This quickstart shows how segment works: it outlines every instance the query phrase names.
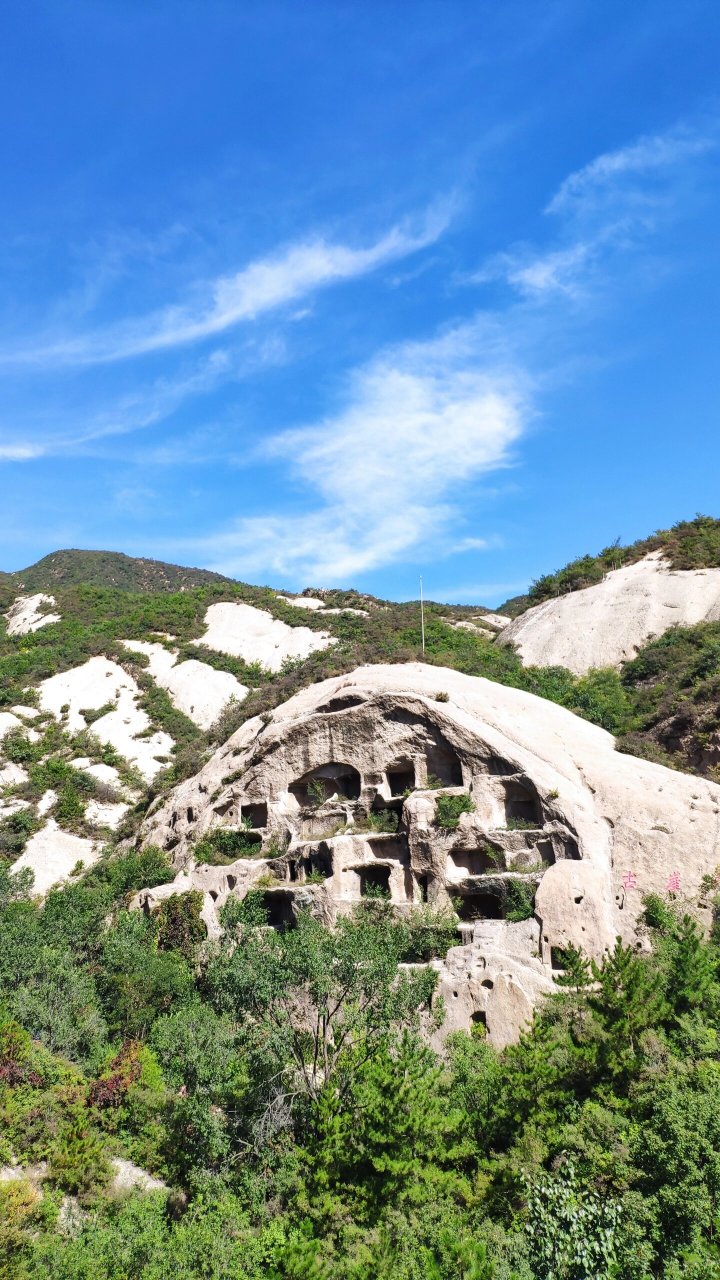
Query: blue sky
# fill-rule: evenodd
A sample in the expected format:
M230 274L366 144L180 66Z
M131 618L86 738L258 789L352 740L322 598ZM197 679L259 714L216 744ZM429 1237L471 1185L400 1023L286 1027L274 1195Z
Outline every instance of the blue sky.
M718 93L720 11L715 3L454 0L273 3L208 0L7 0L0 18L0 569L16 569L59 547L105 548L215 568L246 580L288 587L348 585L395 598L415 597L420 572L429 597L495 604L576 555L701 512L718 513L720 103Z

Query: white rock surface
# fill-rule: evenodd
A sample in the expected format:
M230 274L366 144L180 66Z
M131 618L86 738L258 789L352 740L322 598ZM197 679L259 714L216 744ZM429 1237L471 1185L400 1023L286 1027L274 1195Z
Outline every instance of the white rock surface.
M85 815L86 821L98 827L106 827L114 830L118 827L129 808L129 804L118 802L119 803L103 802L93 799L86 806Z
M0 742L12 730L22 726L22 723L17 716L10 712L0 711Z
M407 665L365 667L305 689L275 710L268 724L258 717L247 722L217 751L195 778L182 782L143 826L143 839L168 849L190 887L204 889L210 915L229 893L242 896L269 856L268 841L275 834L288 852L271 865L287 881L268 892L279 921L300 897L330 923L361 899L366 884L382 873L390 898L401 911L424 898L441 906L459 893L465 908L462 955L449 954L441 973L459 1020L484 1020L496 1044L514 1039L543 991L549 990L563 950L571 943L598 958L619 936L632 945L644 942L637 925L645 893L665 893L669 877L678 872L682 896L701 901L701 879L720 863L720 785L615 752L612 736L561 707L522 691L439 667ZM196 839L217 827L237 828L247 815L265 833L256 858L220 868L195 867L192 855ZM338 829L408 791L397 836ZM439 776L447 793L471 795L473 811L462 815L457 830L445 832L434 821L438 792L426 788L429 774ZM501 918L511 882L519 878L535 892L534 917L517 929ZM306 779L324 778L328 803L316 809ZM321 884L303 882L315 868L325 877ZM438 688L448 693L448 701L437 702Z
M32 720L38 717L41 713L37 708L30 706L19 705L11 707L11 711L15 714L26 720L28 719Z
M144 654L149 658L148 671L157 684L168 692L175 707L182 712L202 729L208 729L231 700L242 702L250 691L233 674L216 670L208 664L192 659L177 664L177 651L170 651L160 644L142 641L127 640L123 642L128 649Z
M80 757L71 761L71 766L87 773L98 781L108 786L121 790L122 786L120 775L116 767L105 764L101 762L93 763L86 757Z
M41 707L60 718L65 704L69 707L66 724L70 732L76 732L88 726L81 710L97 710L109 703L115 704L115 708L92 723L92 732L100 741L110 744L149 781L166 765L159 757L169 756L174 746L173 740L163 731L154 732L148 737L139 737L152 727L149 717L138 705L139 689L134 679L115 662L99 656L90 659L82 665L47 679L39 687Z
M495 631L501 631L510 624L511 619L507 616L495 613L486 613L477 616L477 622Z
M8 786L15 786L28 781L29 777L28 773L21 765L10 762L0 768L0 788Z
M325 608L325 602L321 599L316 597L306 596L292 597L279 594L276 598L294 607L314 611Z
M720 569L672 571L660 552L655 552L635 563L609 573L600 584L546 601L526 611L503 630L498 643L514 645L525 663L531 665L562 665L582 675L592 667L617 666L629 659L651 638L659 636L673 626L690 626L700 622L720 620Z
M7 621L7 631L9 635L19 636L34 632L45 626L61 621L60 615L45 611L41 612L44 606L54 606L56 602L54 597L41 593L32 596L18 596L5 616Z
M29 802L22 799L10 797L11 798L0 798L0 818L4 818L12 815L12 814L31 807Z
M286 658L301 659L318 650L324 649L337 642L328 633L314 631L306 627L293 627L272 617L270 613L243 603L224 602L210 605L205 616L206 632L198 643L220 652L239 657L248 663L259 663L268 670L278 672Z
M44 827L31 836L22 855L12 866L13 873L29 867L34 873L33 893L39 896L43 895L54 885L66 881L79 861L87 868L98 859L102 847L100 843L62 831L54 820L50 819Z
M48 789L37 803L37 813L40 818L46 816L53 807L57 800L57 794L53 789Z
M278 595L278 599L294 607L315 611L322 609L325 615L340 615L344 613L350 613L365 617L369 616L368 611L349 606L331 608L327 608L325 602L320 598L308 596L293 597Z
M160 1190L167 1191L167 1184L151 1175L131 1161L117 1157L110 1159L115 1173L109 1188L112 1194L129 1192L135 1189L145 1192Z

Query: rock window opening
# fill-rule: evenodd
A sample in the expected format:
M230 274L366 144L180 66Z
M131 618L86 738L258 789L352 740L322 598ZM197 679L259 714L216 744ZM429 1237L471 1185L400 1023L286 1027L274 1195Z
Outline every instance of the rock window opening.
M407 861L408 855L406 843L400 840L374 837L367 842L372 856L379 859L401 862Z
M471 1022L474 1027L487 1029L487 1018L484 1011L476 1010L471 1015Z
M448 856L448 871L451 876L453 870L461 875L474 877L490 872L504 869L505 861L502 852L494 850L490 853L483 849L477 850L453 850Z
M266 802L260 802L252 803L242 803L242 816L243 820L249 822L250 828L257 829L266 827L268 818L268 807Z
M538 842L536 847L538 856L545 866L549 866L555 863L555 853L553 845L551 841L543 840Z
M427 769L428 779L435 779L443 786L462 786L464 781L461 761L455 752L448 748L433 746L428 749L427 756Z
M515 823L536 827L542 826L542 818L539 800L532 790L523 784L513 782L505 785L505 810L507 825L511 826Z
M504 919L503 904L499 895L489 892L476 891L461 894L455 901L455 909L461 921L470 922L488 919Z
M388 767L386 772L391 797L402 797L405 792L413 790L415 786L415 772L414 765L407 761L402 761Z
M363 705L365 699L352 695L333 697L325 704L318 709L321 713L333 713L349 709L358 706Z
M280 891L268 891L263 894L262 906L267 915L267 923L281 933L295 926L295 920L292 896L288 893Z
M318 873L327 879L334 874L332 854L330 847L323 841L317 849L312 852L304 864L307 873Z
M365 866L358 869L361 896L390 896L390 868L383 866Z
M417 877L417 884L421 903L427 903L428 901L429 879L427 874L422 874Z
M316 768L291 784L289 790L302 807L317 806L336 796L341 799L355 800L359 798L362 784L360 773L353 766L341 763L329 763Z
M509 762L498 756L491 756L487 762L487 770L489 774L493 776L506 777L510 776L517 772L517 766L513 765Z

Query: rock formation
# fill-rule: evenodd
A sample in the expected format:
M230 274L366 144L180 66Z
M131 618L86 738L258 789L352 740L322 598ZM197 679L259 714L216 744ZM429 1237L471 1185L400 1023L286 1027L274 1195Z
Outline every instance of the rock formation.
M53 596L42 593L29 596L19 596L5 615L7 633L11 636L21 636L37 631L43 627L60 621L60 615L47 611L57 604Z
M601 583L551 599L529 609L504 628L497 643L513 645L527 665L563 665L578 675L593 667L616 666L634 657L638 649L673 626L690 626L705 621L720 621L720 569L672 570L661 552L653 552L637 562L609 573Z
M702 877L720 862L720 786L615 752L612 736L560 707L525 692L441 668L408 664L364 667L303 690L270 715L249 720L211 758L197 776L181 784L144 820L143 840L169 850L179 875L176 883L140 893L135 904L149 910L157 899L193 888L204 892L203 916L211 934L218 932L218 911L228 897L260 887L271 925L288 927L301 909L310 909L329 924L368 895L386 895L402 912L422 903L455 907L461 944L435 963L447 1011L446 1030L482 1020L497 1045L513 1040L563 964L563 951L570 943L597 957L619 937L642 946L637 924L645 893L665 890L671 876L679 876L679 894L698 896ZM240 858L211 858L225 865L197 865L196 842L212 848L213 832L239 832L245 847Z
M278 672L286 659L303 659L313 652L327 648L336 643L335 639L327 633L300 626L292 627L263 610L245 603L221 602L208 607L205 618L206 631L197 643L216 651L241 658L248 663L258 663L269 671Z

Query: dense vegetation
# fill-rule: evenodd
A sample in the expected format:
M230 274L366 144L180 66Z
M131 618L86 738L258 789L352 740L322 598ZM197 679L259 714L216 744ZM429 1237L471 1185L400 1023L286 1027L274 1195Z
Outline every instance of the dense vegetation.
M597 967L568 952L560 987L518 1045L499 1054L488 1046L482 1025L441 1042L442 1008L433 997L435 973L424 964L457 940L454 917L424 907L399 920L382 896L371 896L331 934L309 916L282 935L266 929L261 892L224 907L222 942L207 943L198 893L170 896L151 916L128 909L134 891L170 881L174 874L159 850L113 852L41 903L31 900L26 878L7 871L38 824L34 804L50 788L58 795L53 815L66 830L89 833L83 814L88 797L111 799L107 789L71 763L79 754L119 767L121 782L139 789L139 778L88 730L73 736L48 716L5 737L2 757L27 769L28 780L9 790L32 806L0 821L0 1166L12 1165L12 1177L0 1179L0 1280L487 1280L720 1280L719 1204L720 1190L720 928L704 943L692 918L697 904L651 899L645 909L651 953L618 947ZM149 717L179 743L174 761L153 789L171 785L248 716L270 709L303 685L365 664L423 659L417 604L382 603L353 593L328 593L328 603L365 608L369 616L300 614L268 590L221 581L139 590L52 582L62 621L16 640L0 633L0 707L33 701L27 687L102 652L134 673ZM596 670L579 679L562 668L523 668L516 655L476 632L450 625L468 611L429 604L424 660L535 692L619 733L623 749L712 774L720 757L720 623L674 630L650 644L621 672ZM338 644L274 675L196 646L208 605L219 599L247 600L291 624L331 629ZM173 634L180 651L234 672L255 691L204 735L178 712L120 640ZM220 864L257 850L252 833L241 830L208 835L201 856ZM677 556L710 558L717 521L677 526ZM129 1160L166 1185L124 1192L115 1184L115 1159ZM438 796L435 823L451 830L470 803L467 796ZM523 883L508 906L511 921L533 914L532 892ZM0 580L0 609L12 602L18 582ZM392 814L371 815L379 830L392 829Z
M596 584L601 581L607 572L635 562L654 551L661 551L673 569L683 570L720 567L720 520L707 516L698 515L694 520L677 522L670 530L659 530L651 536L626 546L615 543L595 555L586 555L578 558L557 571L543 576L533 583L526 599L528 608L547 599ZM514 608L513 615L522 610Z
M134 558L117 552L66 550L52 553L31 566L12 575L18 589L34 592L52 592L59 586L79 585L110 586L130 591L140 592L175 591L213 583L227 583L231 580L209 570L194 569L145 558Z
M433 1036L444 1011L432 1003L433 970L398 967L448 947L453 926L421 909L409 920L398 920L384 901L368 901L332 934L308 917L286 934L265 930L258 894L224 909L225 939L210 947L196 927L197 895L173 898L154 917L126 911L128 893L169 877L162 855L151 851L107 858L75 885L53 893L39 906L4 875L0 888L0 1161L18 1160L14 1180L0 1182L0 1276L15 1280L221 1280L611 1280L709 1280L720 1275L716 1212L720 1193L720 947L715 937L704 943L690 915L669 898L646 903L651 955L617 946L599 967L570 952L560 987L518 1045L497 1054L479 1034L453 1034L441 1051ZM121 1192L113 1188L111 1159L128 1158L167 1184L164 1190Z

